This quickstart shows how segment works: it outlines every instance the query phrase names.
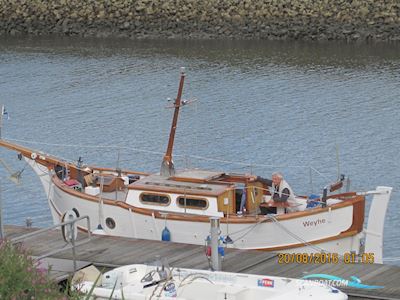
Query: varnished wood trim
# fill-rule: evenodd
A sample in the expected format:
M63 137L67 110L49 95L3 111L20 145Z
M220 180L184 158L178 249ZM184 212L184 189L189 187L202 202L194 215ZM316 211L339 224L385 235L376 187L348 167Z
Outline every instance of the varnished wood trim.
M4 140L0 138L0 146L2 146L6 148L20 153L25 157L32 159L31 156L34 153L38 154L37 155L37 159L36 157L35 161L44 166L50 169L52 165L57 164L55 163L65 164L65 162L60 161L60 160L36 150L27 148ZM42 157L46 159L42 159L39 157Z
M362 201L358 201L354 203L353 208L353 221L352 226L347 230L350 231L355 231L360 232L362 231L364 226L365 206L365 197L363 196L358 196L362 198Z

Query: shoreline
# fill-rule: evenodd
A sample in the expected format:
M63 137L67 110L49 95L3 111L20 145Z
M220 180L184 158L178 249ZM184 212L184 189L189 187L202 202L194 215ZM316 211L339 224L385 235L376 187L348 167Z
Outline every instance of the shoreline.
M209 39L226 39L230 40L245 39L267 40L370 41L400 41L400 3L395 0L387 0L382 2L371 0L360 1L356 0L318 0L314 1L294 0L241 1L235 0L206 0L202 1L186 0L177 1L169 0L140 0L136 1L118 0L91 0L83 2L76 0L34 1L0 0L0 36L45 36L49 35L64 36L94 37L101 38L110 37L140 39L182 39L186 40Z

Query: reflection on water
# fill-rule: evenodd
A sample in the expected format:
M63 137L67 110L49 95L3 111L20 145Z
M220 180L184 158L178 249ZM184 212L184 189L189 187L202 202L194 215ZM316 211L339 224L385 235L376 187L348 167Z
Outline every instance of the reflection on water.
M398 212L400 208L398 190L400 179L399 168L400 114L400 44L295 43L291 42L252 41L143 41L125 40L35 38L31 39L0 39L0 101L6 105L11 117L4 125L3 136L24 141L36 141L44 144L25 144L75 161L81 155L87 163L114 167L118 164L131 169L158 172L166 146L172 111L165 108L168 104L167 98L176 96L180 66L187 66L187 81L184 92L186 97L199 99L194 105L185 107L180 117L175 146L175 160L178 167L202 167L218 170L224 169L241 172L256 172L266 177L274 170L282 170L298 194L317 192L328 182L335 180L338 172L349 174L354 188L366 190L382 184L395 188L385 225L385 256L399 256L400 238L395 229L400 223ZM24 172L24 186L16 188L6 180L2 180L6 223L22 224L27 216L32 216L36 225L44 226L50 223L49 213L39 181L28 168ZM24 163L15 161L15 154L1 150L1 155L16 169L24 167ZM312 171L310 180L310 165L321 173ZM120 148L94 148L106 145ZM197 157L213 158L218 160L204 160ZM2 179L7 175L1 170Z

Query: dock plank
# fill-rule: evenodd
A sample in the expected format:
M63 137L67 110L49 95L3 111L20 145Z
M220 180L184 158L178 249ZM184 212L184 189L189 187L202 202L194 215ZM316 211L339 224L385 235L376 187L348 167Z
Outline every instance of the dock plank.
M361 279L363 284L384 286L384 288L373 290L349 288L341 288L344 292L349 293L351 299L400 299L400 267L391 265L371 264L345 264L341 261L337 264L298 264L294 263L288 264L279 264L276 254L267 252L230 249L226 249L225 255L222 265L224 271L232 272L296 278L301 278L308 274L328 274L350 280L350 276L356 276ZM89 262L99 266L118 266L139 263L148 263L158 258L166 258L170 266L199 269L208 269L209 265L204 246L193 245L119 237L99 236L92 236L91 241L76 248L76 259L85 262ZM63 247L67 245L63 239L59 230L51 230L45 234L26 239L22 242L34 256L41 256L58 247ZM36 229L5 225L5 231L7 238L14 238L32 231ZM72 259L72 249L67 249L53 255L48 259L61 259L69 261ZM53 276L60 277L64 276L71 270L57 270ZM79 239L84 239L85 234L79 234Z

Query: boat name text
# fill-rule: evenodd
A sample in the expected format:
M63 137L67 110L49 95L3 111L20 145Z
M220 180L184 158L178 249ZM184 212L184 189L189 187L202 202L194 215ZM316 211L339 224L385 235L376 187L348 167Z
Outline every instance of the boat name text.
M318 219L314 221L303 221L303 226L306 227L313 227L313 226L315 227L319 225L321 225L327 223L326 220L327 219Z

